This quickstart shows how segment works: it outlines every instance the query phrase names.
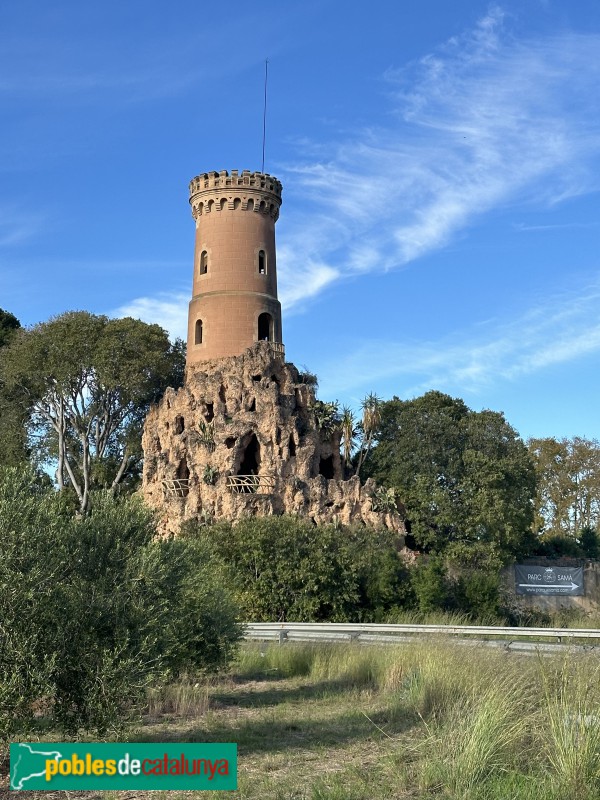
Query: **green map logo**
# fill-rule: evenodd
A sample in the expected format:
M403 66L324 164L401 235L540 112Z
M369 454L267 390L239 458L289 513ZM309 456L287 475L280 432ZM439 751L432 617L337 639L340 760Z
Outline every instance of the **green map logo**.
M55 743L19 743L10 745L10 789L15 790L153 790L233 790L237 789L237 745L233 743L196 743L192 744L94 743L77 744Z

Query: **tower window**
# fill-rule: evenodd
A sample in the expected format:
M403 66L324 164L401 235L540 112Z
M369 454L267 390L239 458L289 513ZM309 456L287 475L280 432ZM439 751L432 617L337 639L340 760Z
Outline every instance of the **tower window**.
M264 250L260 250L258 254L258 270L259 274L266 274L267 270L267 263L266 254Z
M195 324L195 344L197 345L202 344L203 340L203 323L201 319L198 319Z
M200 261L200 274L206 274L208 270L208 255L206 250L201 252Z
M273 319L271 315L267 313L261 313L258 318L258 340L261 341L265 340L268 341L273 341Z

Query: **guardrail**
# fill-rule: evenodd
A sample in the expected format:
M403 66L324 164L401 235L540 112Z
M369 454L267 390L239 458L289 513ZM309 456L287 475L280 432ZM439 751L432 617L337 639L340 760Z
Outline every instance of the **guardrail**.
M580 629L479 626L359 623L245 623L245 638L249 640L277 641L281 644L293 640L299 641L352 642L379 644L398 644L422 636L429 636L433 635L454 637L455 641L494 645L512 649L540 649L540 645L533 642L514 642L515 639L555 639L561 646L565 640L595 639L600 640L600 629ZM482 641L480 637L492 637L497 641ZM550 649L550 645L546 645L543 649Z

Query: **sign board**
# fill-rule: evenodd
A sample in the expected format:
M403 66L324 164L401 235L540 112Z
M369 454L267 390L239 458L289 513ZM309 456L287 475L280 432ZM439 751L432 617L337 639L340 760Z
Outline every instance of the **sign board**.
M515 585L516 593L522 595L557 595L584 596L583 567L546 566L534 565L515 565Z

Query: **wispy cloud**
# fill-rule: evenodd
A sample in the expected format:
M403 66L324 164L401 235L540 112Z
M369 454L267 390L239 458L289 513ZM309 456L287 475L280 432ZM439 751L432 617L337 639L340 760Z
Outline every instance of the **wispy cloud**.
M163 293L153 297L139 297L111 312L111 316L120 317L129 316L149 323L158 324L169 332L171 339L180 338L187 340L187 310L190 297L188 293Z
M520 223L513 224L513 228L518 231L527 233L532 232L544 232L556 230L585 229L598 227L599 222L573 222L535 225Z
M282 166L290 176L288 184L305 205L280 239L289 254L282 262L282 285L296 287L285 296L289 304L299 303L334 280L366 272L392 270L447 245L457 233L473 224L480 215L515 201L545 208L569 198L598 189L598 170L591 167L600 154L600 127L596 86L600 78L600 36L567 33L547 39L519 41L505 31L502 12L495 7L471 30L418 61L386 75L394 114L392 126L366 130L311 158ZM293 246L305 231L312 232L300 250Z
M578 293L556 295L506 325L491 321L477 327L476 331L456 330L452 336L439 341L419 342L406 340L388 341L371 341L363 344L345 357L336 358L335 363L322 365L318 371L326 377L322 384L323 396L332 396L357 390L370 389L388 379L397 379L404 396L413 396L431 388L457 392L479 392L498 380L510 381L554 365L572 361L600 352L600 322L597 311L600 300L600 278Z
M33 238L39 234L44 225L44 220L41 215L33 213L23 213L17 209L4 206L0 208L0 248L9 247L20 244Z

